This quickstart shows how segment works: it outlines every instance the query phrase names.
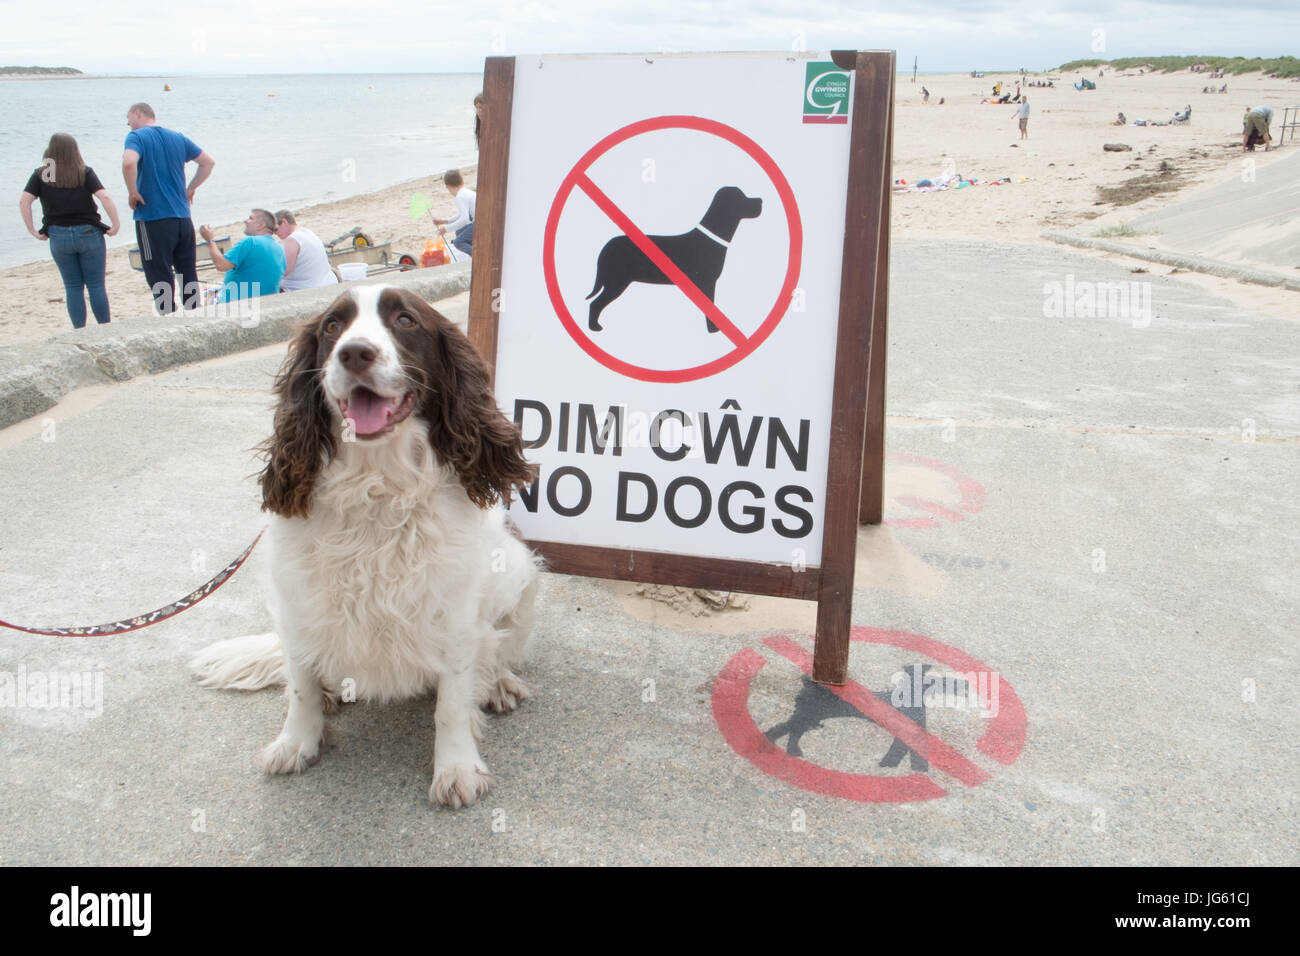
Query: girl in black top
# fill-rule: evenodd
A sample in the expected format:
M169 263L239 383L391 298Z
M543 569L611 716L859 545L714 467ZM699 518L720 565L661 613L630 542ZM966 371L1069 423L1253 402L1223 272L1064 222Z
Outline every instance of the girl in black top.
M94 171L85 165L75 139L69 134L58 133L52 136L44 154L42 166L33 173L20 197L20 210L27 229L34 238L50 242L51 253L60 271L66 291L66 306L74 328L83 328L86 322L85 290L89 292L91 307L98 324L110 322L110 312L105 284L106 250L104 235L115 236L121 226L115 205ZM33 228L32 205L38 198L41 202L43 219L40 231ZM97 197L111 220L111 226L104 225L95 206Z

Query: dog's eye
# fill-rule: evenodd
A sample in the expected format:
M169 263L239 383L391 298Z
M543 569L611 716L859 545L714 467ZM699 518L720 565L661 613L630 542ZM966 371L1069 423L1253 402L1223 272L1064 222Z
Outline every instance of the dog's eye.
M407 329L414 328L417 324L414 318L404 313L397 315L394 321L396 326L400 328Z
M342 324L339 319L329 319L323 325L322 330L326 335L331 336L338 334L341 330Z

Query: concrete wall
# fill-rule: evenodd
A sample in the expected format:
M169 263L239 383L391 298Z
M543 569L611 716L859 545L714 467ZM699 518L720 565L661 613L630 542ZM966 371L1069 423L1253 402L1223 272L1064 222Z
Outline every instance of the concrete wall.
M149 316L116 320L104 327L91 323L84 330L69 330L44 342L0 347L0 429L48 410L77 388L120 381L194 362L253 349L289 339L295 323L319 314L345 287L364 284L390 284L412 290L433 303L468 290L472 263L464 262L431 269L388 274L324 289L305 290L207 308L170 317Z

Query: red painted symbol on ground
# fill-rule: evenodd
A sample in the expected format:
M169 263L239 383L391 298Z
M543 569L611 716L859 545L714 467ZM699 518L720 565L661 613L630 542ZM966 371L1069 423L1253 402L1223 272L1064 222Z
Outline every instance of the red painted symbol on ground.
M860 802L907 802L944 797L948 792L925 773L915 772L902 776L851 773L822 767L789 753L772 743L757 725L748 708L751 684L768 660L754 649L745 649L728 660L715 683L712 700L715 719L729 746L764 772L804 790ZM1023 706L1009 683L981 662L951 646L917 634L857 626L851 630L851 641L892 646L932 659L961 674L988 674L984 687L976 686L982 706L989 707L993 698L992 679L997 678L997 709L975 746L981 753L1004 766L1016 761L1025 744L1027 720ZM835 695L895 738L896 746L909 748L935 768L971 788L991 779L990 775L955 748L859 684L849 681L843 687L813 685ZM813 658L803 646L786 637L768 637L762 643L811 676Z
M890 494L891 499L913 512L921 512L907 517L884 517L883 524L894 527L921 528L938 526L942 521L961 522L966 516L980 513L984 503L984 490L978 482L944 463L910 454L890 452L886 454L887 461L899 464L920 466L939 473L943 487L938 494ZM955 490L960 500L944 504L934 499L951 494ZM887 476L885 485L888 492L889 481Z
M758 348L780 322L791 302L798 277L802 250L802 229L797 205L790 185L773 159L749 137L720 122L692 116L662 116L632 123L605 137L585 153L561 184L548 214L543 243L543 265L547 291L557 316L574 341L591 357L613 371L643 381L676 383L703 379L733 366ZM740 148L762 168L776 189L787 219L790 244L786 277L773 307L758 329L748 337L706 296L586 174L594 162L612 148L636 136L665 129L694 130L715 135ZM674 369L653 369L639 366L615 357L596 345L573 317L563 298L555 266L555 243L560 217L575 188L587 195L641 251L724 333L736 348L722 357L693 367Z

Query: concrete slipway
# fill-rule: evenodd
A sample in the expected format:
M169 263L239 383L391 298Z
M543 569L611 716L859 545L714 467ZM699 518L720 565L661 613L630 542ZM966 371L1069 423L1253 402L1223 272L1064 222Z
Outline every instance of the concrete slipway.
M808 646L808 607L767 600L700 621L597 580L548 576L526 678L536 694L515 715L490 719L483 750L496 786L479 805L454 813L427 805L434 704L348 705L334 721L339 740L305 776L264 779L254 760L283 720L283 695L201 691L184 666L191 653L215 639L267 629L261 552L204 604L156 626L115 637L54 638L0 630L0 673L101 673L103 710L0 707L0 862L37 864L546 863L671 864L1295 864L1300 804L1293 782L1300 723L1296 612L1300 612L1300 375L1294 322L1248 313L1177 283L1052 247L1014 249L1014 269L991 270L980 244L896 244L893 265L887 526L861 530L854 624L933 639L995 670L1024 708L1024 726L983 750L977 741L991 723L974 711L932 701L926 728L965 761L881 767L894 738L847 707L802 735L803 761L840 793L881 796L907 785L933 799L873 803L804 790L759 768L791 765L787 739L739 755L721 731L715 710L738 720L736 659L758 666L740 704L761 731L772 729L798 711L799 672L764 639L780 634ZM5 491L0 567L0 618L24 624L92 624L148 611L188 592L243 550L261 526L251 450L269 428L268 387L282 344L82 390L0 433L0 475ZM884 692L900 667L936 662L913 647L857 642L850 671L859 687ZM1093 284L1142 281L1125 300Z

